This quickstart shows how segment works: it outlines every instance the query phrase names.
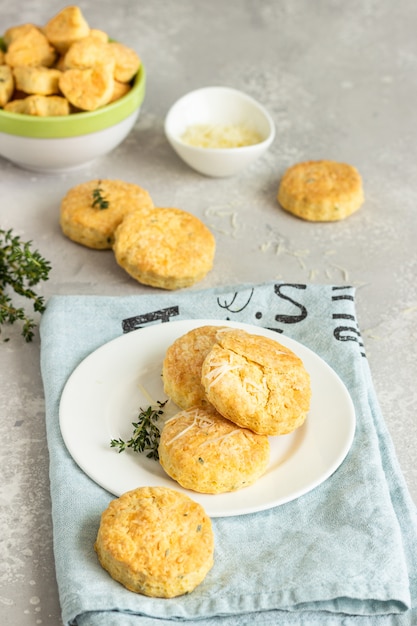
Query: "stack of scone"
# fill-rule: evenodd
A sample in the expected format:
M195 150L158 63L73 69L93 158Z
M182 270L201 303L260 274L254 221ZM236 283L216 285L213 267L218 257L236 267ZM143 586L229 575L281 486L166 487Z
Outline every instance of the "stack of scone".
M28 23L6 29L3 39L6 50L0 53L0 106L7 111L38 116L50 116L65 115L79 111L92 111L118 99L130 90L132 80L141 66L141 60L135 51L124 44L111 41L107 33L90 27L78 6L68 6L52 17L44 27Z
M93 249L112 249L118 264L137 281L146 285L171 290L187 287L202 279L212 269L215 252L215 238L202 221L192 214L177 208L167 208L155 207L150 194L140 186L119 180L95 179L71 188L62 200L60 210L60 223L63 233L73 241Z
M165 393L182 409L173 417L167 420L162 430L159 451L160 462L167 474L185 488L204 493L220 493L234 491L254 483L268 468L270 453L269 437L290 433L303 424L309 411L311 395L310 378L301 359L290 350L273 339L228 327L209 325L195 328L179 338L168 348L163 363L162 375Z

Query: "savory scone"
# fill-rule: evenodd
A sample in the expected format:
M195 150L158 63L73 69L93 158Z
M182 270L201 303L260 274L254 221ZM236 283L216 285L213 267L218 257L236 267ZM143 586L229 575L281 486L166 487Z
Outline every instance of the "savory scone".
M49 20L44 27L44 31L48 39L52 44L61 54L66 52L72 43L88 35L90 31L89 25L83 15L81 9L77 6L67 6Z
M166 421L161 433L159 448L159 461L166 473L183 487L201 493L217 494L235 491L252 484L266 472L270 456L270 446L268 437L240 427L223 417L212 407L195 407L180 412Z
M152 212L144 213L133 212L126 216L117 229L113 248L117 263L138 282L160 288L172 290L187 287L201 280L212 268L215 250L215 239L211 232L196 216L177 208L157 208Z
M12 40L5 55L5 62L12 67L27 65L34 67L40 66L51 67L56 60L57 56L56 52L44 34L37 27L31 27L19 36Z
M325 160L318 160L299 163L287 169L281 180L278 191L277 200L283 209L305 220L312 221L336 221L346 218L359 209L364 200L364 196L361 177L357 169L348 164Z
M102 106L108 104L112 97L114 88L113 65L107 65L95 65L94 67L82 69L69 69L63 72L60 78L59 87L63 94L74 107L83 111L93 111Z
M70 107L68 102L64 97L53 95L49 96L37 95L29 95L28 97L20 99L12 100L4 106L4 110L12 112L36 116L42 117L68 115L70 112Z
M20 66L13 69L13 76L14 74L16 88L28 94L49 95L55 95L59 94L59 81L62 73L57 69L42 67Z
M218 333L216 342L203 362L201 380L208 399L218 412L241 427L248 428L259 434L270 435L279 435L288 434L303 424L309 411L311 395L310 377L301 359L289 349L272 339L237 329L226 332Z
M111 502L108 507L102 514L98 532L94 547L101 565L113 578L131 591L151 597L170 598L192 592L204 579L214 564L214 536L210 519L202 506L186 495L176 490L163 487L141 487L126 493Z
M10 100L13 94L15 85L13 73L11 69L8 65L0 65L0 107L4 107Z
M130 82L140 68L141 60L135 51L129 47L119 42L110 42L108 45L114 59L115 63L114 76L115 80L125 83Z
M60 223L63 233L72 240L87 247L97 249L111 249L114 242L114 234L117 227L129 212L139 210L147 210L153 208L153 202L148 192L136 184L126 182L119 180L95 179L80 184L70 189L61 201L60 214Z
M228 327L206 325L193 329L176 339L167 349L163 360L162 373L164 392L182 409L199 406L209 406L204 387L201 383L201 374L203 361L216 341L217 333L224 329L229 330Z

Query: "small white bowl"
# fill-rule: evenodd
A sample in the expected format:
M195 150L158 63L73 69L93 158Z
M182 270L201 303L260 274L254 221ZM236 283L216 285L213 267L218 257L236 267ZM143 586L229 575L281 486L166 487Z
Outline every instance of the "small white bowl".
M269 148L275 137L275 128L273 120L265 108L250 96L240 91L228 87L214 86L199 89L191 92L180 98L170 109L165 120L165 134L168 141L177 154L193 169L205 175L213 177L229 177L241 171L261 156ZM234 125L246 127L258 133L263 140L259 143L240 147L228 148L212 148L192 146L184 142L181 138L186 129L196 125L221 126L229 126Z
M0 109L0 155L22 168L45 173L58 173L82 167L99 157L106 155L118 146L127 136L132 129L138 117L145 94L146 74L143 65L135 78L131 89L126 95L115 101L92 112L77 112L65 116L47 117L39 117L5 111Z

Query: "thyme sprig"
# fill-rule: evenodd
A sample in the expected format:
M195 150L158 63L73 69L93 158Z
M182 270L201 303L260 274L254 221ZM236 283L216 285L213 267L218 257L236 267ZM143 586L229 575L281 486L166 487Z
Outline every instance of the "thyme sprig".
M111 447L119 448L119 453L123 452L126 448L130 448L135 452L141 453L148 450L147 457L157 460L159 459L158 448L160 440L160 427L158 423L164 412L163 409L167 401L163 402L157 401L157 407L151 405L145 410L141 408L138 417L137 422L132 422L134 429L131 438L127 441L120 439L112 439L110 443Z
M41 256L40 252L32 249L32 241L25 242L11 230L6 231L0 229L0 324L14 324L17 320L22 322L22 334L27 342L33 341L35 322L27 313L24 307L16 304L11 297L20 296L31 300L34 312L43 313L45 309L44 298L36 293L33 287L39 283L48 279L51 264Z
M92 193L93 199L92 206L93 208L97 206L101 210L107 209L109 206L109 201L104 198L102 194L103 192L102 188L100 186L101 181L98 181L98 187L94 189Z

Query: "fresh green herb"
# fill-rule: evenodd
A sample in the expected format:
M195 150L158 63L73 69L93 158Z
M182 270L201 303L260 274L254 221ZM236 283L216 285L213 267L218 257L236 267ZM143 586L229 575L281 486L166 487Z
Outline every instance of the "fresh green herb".
M167 401L163 402L157 401L157 407L149 406L146 410L140 409L137 422L132 423L134 430L131 438L126 442L120 438L111 440L110 446L119 448L119 454L127 448L131 448L135 452L142 452L149 450L147 457L159 460L158 448L160 439L160 427L158 423L160 416L164 413L163 408Z
M97 206L101 210L107 209L109 206L109 201L104 198L102 194L103 192L102 188L100 186L100 182L102 181L98 181L98 187L94 189L92 193L93 197L93 201L92 206L93 208Z
M51 266L49 262L43 258L37 250L32 250L32 241L22 242L19 236L13 234L12 230L5 231L0 229L0 325L7 323L12 324L19 320L23 323L21 334L28 343L33 339L35 322L26 312L24 307L18 305L12 300L12 296L20 296L30 299L35 312L43 313L45 309L44 298L38 295L32 288L42 281L47 280ZM13 292L6 294L6 290Z

